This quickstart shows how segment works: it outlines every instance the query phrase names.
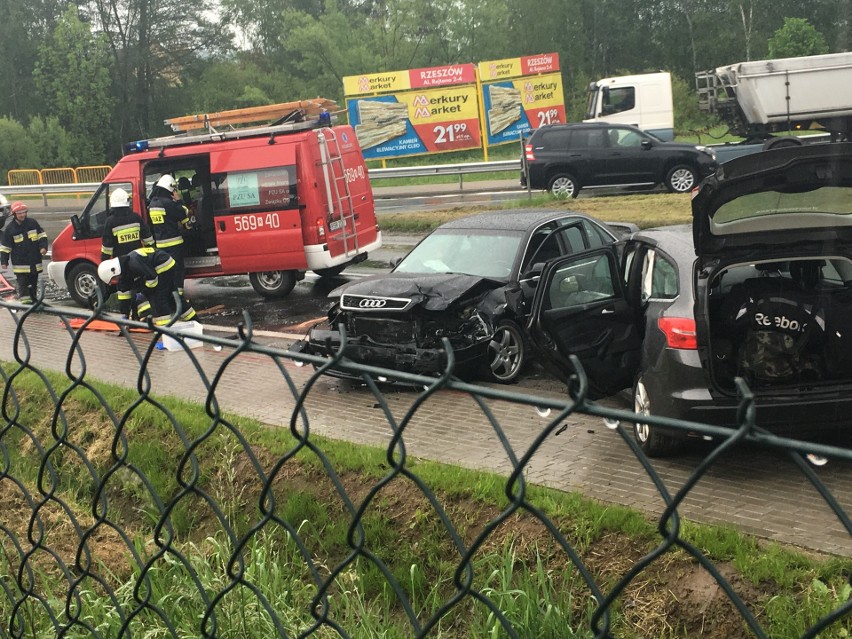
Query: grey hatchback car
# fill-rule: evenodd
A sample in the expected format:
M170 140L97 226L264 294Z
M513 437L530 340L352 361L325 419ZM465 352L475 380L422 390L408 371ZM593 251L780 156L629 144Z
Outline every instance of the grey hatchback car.
M693 225L642 230L618 245L600 247L551 261L543 272L532 306L530 335L543 360L566 378L573 372L568 355L578 356L595 391L601 395L632 387L636 412L723 426L736 426L739 401L735 379L742 378L755 395L757 426L792 437L814 429L849 429L852 412L852 143L836 143L772 150L729 161L702 185L692 201ZM634 427L637 442L650 455L664 455L677 449L685 432L663 430L637 420Z

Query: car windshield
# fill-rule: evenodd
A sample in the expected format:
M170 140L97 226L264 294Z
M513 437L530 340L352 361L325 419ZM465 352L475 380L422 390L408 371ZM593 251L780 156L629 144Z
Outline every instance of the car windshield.
M400 273L460 273L489 278L504 279L508 278L522 239L522 233L504 230L470 229L438 229L423 240L398 264L394 271Z

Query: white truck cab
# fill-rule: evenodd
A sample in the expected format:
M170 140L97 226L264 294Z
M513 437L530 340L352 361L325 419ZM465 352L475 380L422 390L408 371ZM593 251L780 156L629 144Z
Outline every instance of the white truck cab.
M583 122L595 122L600 121L616 124L629 124L651 133L665 141L674 140L674 125L671 75L667 72L653 73L606 78L590 83L587 109Z

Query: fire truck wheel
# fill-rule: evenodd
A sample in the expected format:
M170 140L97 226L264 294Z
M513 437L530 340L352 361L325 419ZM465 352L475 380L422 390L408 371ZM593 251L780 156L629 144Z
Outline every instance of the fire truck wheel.
M79 305L83 307L89 307L90 299L96 295L96 290L99 286L106 296L106 287L102 285L97 275L97 271L96 266L88 262L83 262L72 267L67 276L66 282L69 293L74 301Z
M335 266L326 268L316 269L314 271L318 276L323 277L334 277L340 275L346 267L347 263Z
M279 298L288 295L292 290L296 283L296 275L295 271L285 270L287 271L268 271L249 274L250 283L256 292L260 295L267 298Z

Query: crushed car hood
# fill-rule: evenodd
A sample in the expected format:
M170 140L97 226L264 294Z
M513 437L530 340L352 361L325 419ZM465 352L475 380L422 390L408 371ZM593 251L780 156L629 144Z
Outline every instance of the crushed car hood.
M505 282L464 274L399 274L391 273L366 278L346 284L330 292L328 297L338 300L344 295L353 295L372 298L392 298L411 300L410 306L419 305L430 311L443 311L461 300L475 299L487 292L505 285Z

